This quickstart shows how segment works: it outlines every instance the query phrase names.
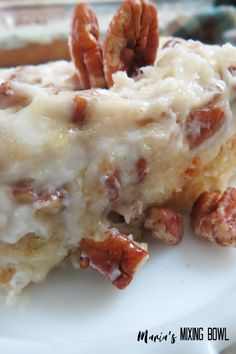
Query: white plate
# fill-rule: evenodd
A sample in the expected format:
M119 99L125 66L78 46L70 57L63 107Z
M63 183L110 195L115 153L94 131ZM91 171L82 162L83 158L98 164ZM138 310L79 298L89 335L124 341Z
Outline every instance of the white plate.
M213 348L222 348L229 343L219 342L195 342L183 343L177 338L176 343L172 345L165 342L144 344L136 341L139 330L149 329L150 333L159 333L171 330L178 336L180 326L202 326L214 325L223 326L227 325L228 335L232 342L236 337L236 308L235 304L236 288L236 249L223 248L210 244L199 239L187 231L184 240L178 247L167 247L154 240L149 240L150 259L138 273L130 286L123 291L119 291L112 287L109 282L93 270L85 271L75 271L69 268L54 270L43 284L31 286L27 294L19 306L7 308L1 303L0 312L0 353L8 354L15 353L45 354L52 353L112 353L131 353L135 352L156 353L178 353L181 348L181 354L188 353L191 346L191 353L214 353Z

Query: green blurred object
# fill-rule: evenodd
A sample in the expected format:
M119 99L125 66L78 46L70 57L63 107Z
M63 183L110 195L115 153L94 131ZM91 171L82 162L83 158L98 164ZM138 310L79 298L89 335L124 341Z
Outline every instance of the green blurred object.
M213 7L204 12L199 12L188 18L185 23L180 23L176 31L171 34L171 35L179 37L186 39L192 39L201 41L205 43L212 44L222 44L227 41L231 41L234 45L236 41L236 9L232 6L221 6L219 7ZM231 32L231 36L227 35L229 30ZM178 22L178 18L174 20Z

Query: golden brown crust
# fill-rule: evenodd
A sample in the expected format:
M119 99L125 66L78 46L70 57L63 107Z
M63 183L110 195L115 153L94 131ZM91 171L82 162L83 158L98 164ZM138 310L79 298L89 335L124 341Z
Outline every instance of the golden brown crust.
M217 155L210 163L205 166L198 161L194 168L192 163L190 164L189 169L186 170L182 178L183 183L181 190L173 194L172 198L170 198L170 202L178 206L182 209L189 211L191 210L193 204L200 194L205 191L222 190L227 187L227 181L232 177L233 171L231 167L235 165L236 147L236 136L233 136L228 142L221 147ZM189 174L189 171L193 168L194 170L194 175Z
M24 65L45 63L50 61L61 60L69 60L70 58L68 45L66 40L56 39L47 44L37 43L31 43L19 48L7 49L0 49L0 67L6 67Z
M49 271L60 263L66 256L69 250L65 251L62 247L61 243L60 236L56 235L51 237L50 240L45 240L33 234L30 234L25 236L15 244L9 244L0 242L0 285L3 285L9 282L17 272L24 272L29 275L29 282L33 280L35 282L43 280Z

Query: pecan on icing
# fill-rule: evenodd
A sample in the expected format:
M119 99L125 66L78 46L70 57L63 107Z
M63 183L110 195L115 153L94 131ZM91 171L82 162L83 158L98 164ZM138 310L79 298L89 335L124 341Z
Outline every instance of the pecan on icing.
M67 192L63 188L59 188L53 191L47 192L38 192L32 187L30 183L22 183L15 184L12 188L12 193L17 203L22 204L33 204L37 211L38 212L51 215L56 214L63 210L65 206L65 200Z
M67 192L63 189L56 189L55 191L47 193L40 193L39 196L38 202L38 206L37 210L41 212L42 213L53 215L58 213L65 209L65 205L64 200L65 200Z
M120 183L119 177L119 173L117 170L113 173L110 173L103 177L103 183L105 187L109 201L113 201L117 199L119 197Z
M140 157L136 163L136 169L138 178L138 182L143 182L146 177L149 173L150 171L150 167L147 160L141 157L141 159Z
M84 98L77 95L74 97L73 104L72 110L73 108L72 117L72 122L75 124L80 126L84 124L86 116L87 110L87 100Z
M111 23L104 42L104 70L107 83L109 87L113 85L112 74L119 70L126 71L129 76L130 76L136 73L137 69L143 66L155 64L154 63L156 56L159 41L158 32L157 9L153 4L145 0L126 0L121 6Z
M191 111L188 118L186 122L186 136L190 149L194 149L200 145L217 132L225 122L225 113L221 108L217 107L212 107L211 105L204 107L196 108Z
M31 204L37 200L38 199L38 195L34 189L27 183L17 183L19 184L15 184L12 188L12 192L15 199L19 204Z
M5 81L0 84L0 109L13 108L22 108L28 105L30 101L30 97L26 93L21 90L15 88L11 81Z
M82 4L77 5L75 9L73 18L71 32L69 40L69 45L72 59L78 72L78 77L83 89L88 89L92 87L99 87L103 88L107 86L104 77L103 69L102 46L99 40L99 30L97 17L89 5L80 3Z

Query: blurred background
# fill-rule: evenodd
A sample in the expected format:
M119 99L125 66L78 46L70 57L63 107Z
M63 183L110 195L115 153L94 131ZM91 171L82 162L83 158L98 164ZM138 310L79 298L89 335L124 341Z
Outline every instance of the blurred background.
M0 66L10 66L41 63L53 60L65 59L69 59L69 54L67 41L70 28L71 19L74 6L79 1L63 0L40 0L36 1L24 0L0 0ZM207 0L181 0L177 1L173 0L158 0L154 1L158 8L159 12L159 32L161 36L175 36L190 39L199 40L205 43L214 44L222 44L228 42L236 46L236 1L224 0L226 1L218 0L213 1ZM89 1L93 6L98 16L100 25L101 37L103 37L109 25L110 20L120 5L120 2L114 1L95 1Z

